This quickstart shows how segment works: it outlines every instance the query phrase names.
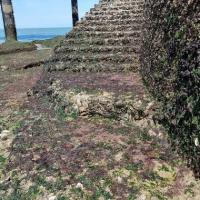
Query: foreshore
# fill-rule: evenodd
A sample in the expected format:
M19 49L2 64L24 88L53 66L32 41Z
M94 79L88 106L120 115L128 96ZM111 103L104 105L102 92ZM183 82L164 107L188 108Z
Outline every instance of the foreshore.
M63 38L65 36L60 36L52 39L44 40L39 40L31 42L11 42L0 44L0 70L10 70L21 69L30 68L36 66L38 66L43 63L48 59L51 54L53 47L57 45Z

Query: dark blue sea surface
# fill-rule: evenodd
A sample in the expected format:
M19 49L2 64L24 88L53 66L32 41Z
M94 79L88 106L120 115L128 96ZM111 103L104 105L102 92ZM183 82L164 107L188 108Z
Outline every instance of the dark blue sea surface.
M18 29L17 31L18 35L18 39L19 41L28 42L35 40L43 40L52 38L58 36L64 35L68 33L72 29L69 27L67 28L30 28ZM5 40L4 32L1 28L0 30L0 43L4 42Z

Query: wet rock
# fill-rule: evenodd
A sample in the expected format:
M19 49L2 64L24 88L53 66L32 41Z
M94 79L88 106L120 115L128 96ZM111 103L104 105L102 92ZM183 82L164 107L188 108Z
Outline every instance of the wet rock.
M157 197L151 197L151 200L159 200L159 198Z
M33 89L29 89L27 92L27 96L29 97L33 96L34 92Z
M118 183L122 183L123 180L122 177L117 177L117 181Z
M37 154L34 154L32 159L33 161L37 161L41 159L41 156Z
M10 148L11 146L14 138L14 134L12 134L12 132L8 130L3 130L0 135L0 151L3 156L4 154L4 157L8 157L10 153L9 147Z
M11 132L8 130L3 130L0 135L0 140L4 140L2 141L8 140L9 136Z
M53 195L54 196L51 196L47 199L50 200L57 200L57 197Z
M8 66L4 65L3 65L1 66L0 67L1 71L4 71L8 70Z
M115 159L118 163L121 159L122 161L123 156L123 152L119 152L116 156L115 154Z
M144 194L143 194L136 199L137 200L146 200L147 198L148 197Z
M148 133L150 136L157 136L157 133L155 131L151 130L149 130Z
M76 186L76 188L78 188L82 190L84 189L83 185L80 183L79 182Z

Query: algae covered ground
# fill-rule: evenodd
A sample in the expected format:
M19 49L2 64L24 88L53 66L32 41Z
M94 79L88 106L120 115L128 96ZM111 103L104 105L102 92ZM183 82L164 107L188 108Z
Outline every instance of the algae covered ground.
M144 88L140 76L136 73L97 73L46 73L41 65L33 67L21 67L30 62L31 57L36 60L45 54L48 60L45 50L30 52L24 52L4 55L4 60L0 60L0 66L13 66L11 60L6 57L15 58L15 67L1 68L0 75L0 200L7 200L80 200L106 200L110 199L119 200L160 200L175 199L179 200L194 199L200 199L199 187L200 183L194 177L192 172L178 155L172 151L165 132L162 127L155 123L154 116L157 110L157 104L149 97ZM21 57L23 54L23 62Z

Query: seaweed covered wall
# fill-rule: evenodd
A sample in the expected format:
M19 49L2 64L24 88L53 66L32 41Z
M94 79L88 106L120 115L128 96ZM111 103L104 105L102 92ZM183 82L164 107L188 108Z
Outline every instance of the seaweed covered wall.
M168 131L173 147L187 159L188 163L193 169L197 177L200 176L200 0L146 0L144 10L145 20L143 34L143 42L141 54L141 60L142 64L140 69L144 82L149 90L157 100L161 102L162 116L162 122Z

